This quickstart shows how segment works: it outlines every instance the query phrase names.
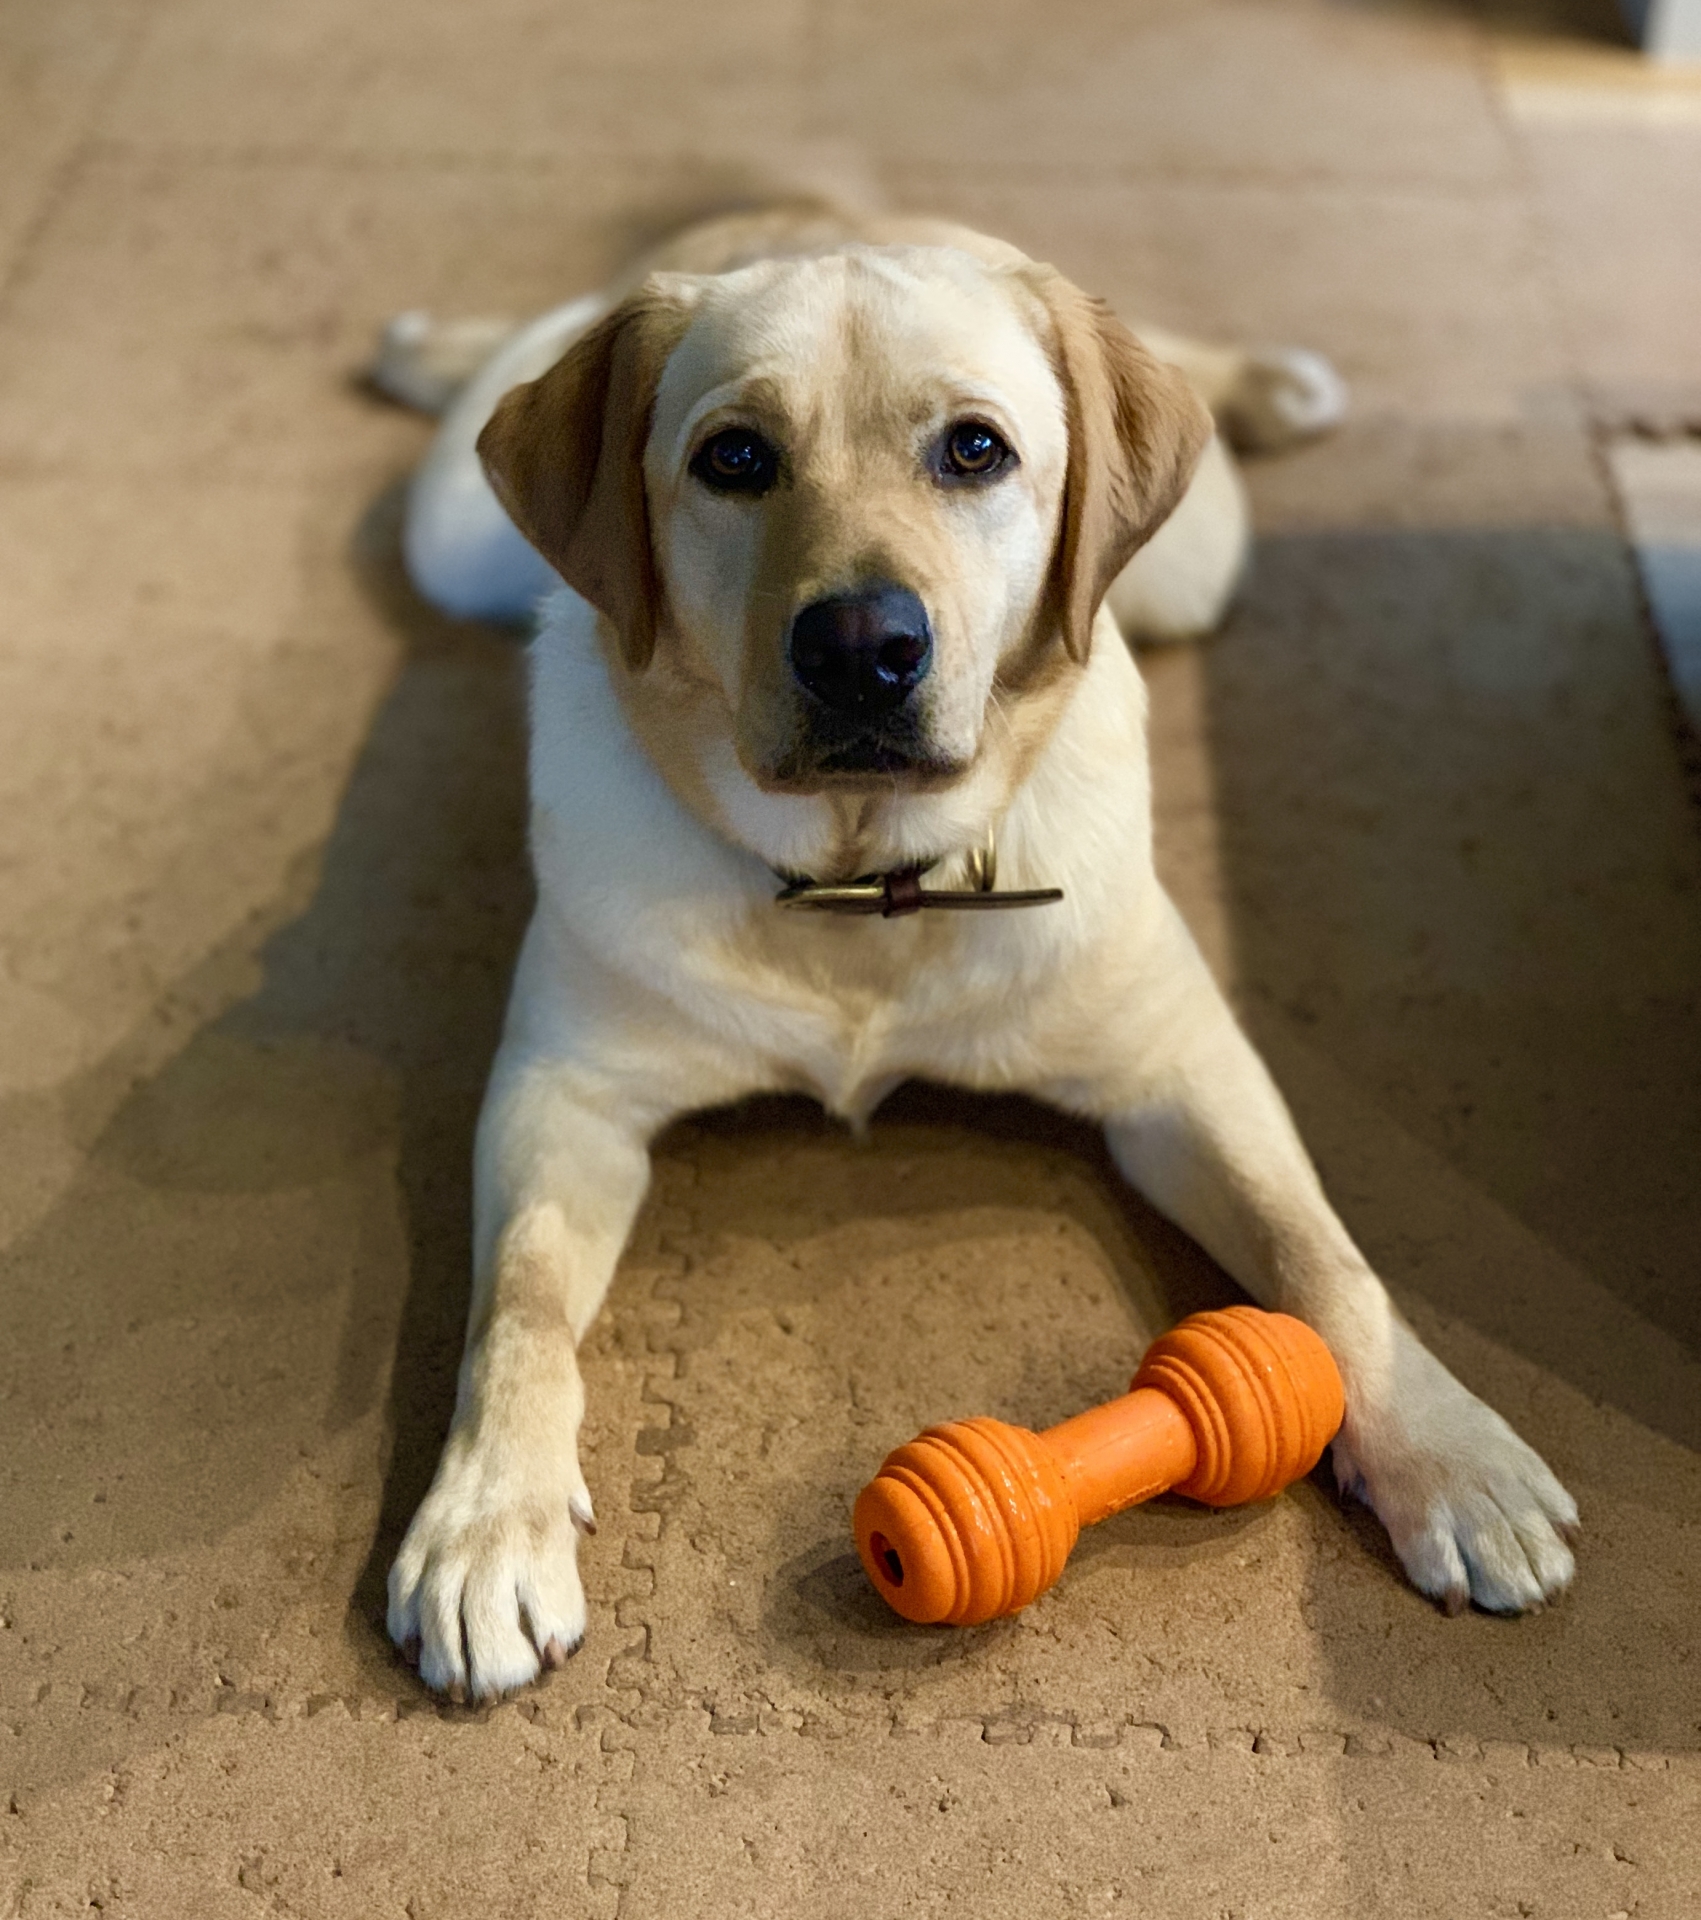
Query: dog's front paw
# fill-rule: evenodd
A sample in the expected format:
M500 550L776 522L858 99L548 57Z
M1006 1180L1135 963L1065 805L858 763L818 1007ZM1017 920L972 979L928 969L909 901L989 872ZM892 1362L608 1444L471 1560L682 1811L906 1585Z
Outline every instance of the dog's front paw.
M566 1464L516 1456L511 1443L491 1443L464 1429L451 1435L431 1488L413 1520L389 1575L388 1631L400 1649L416 1658L425 1684L458 1698L487 1699L535 1680L544 1665L560 1666L584 1639L586 1608L576 1560L578 1532L595 1530L590 1499L570 1446Z
M1568 1587L1575 1569L1571 1547L1579 1525L1576 1503L1542 1460L1500 1416L1469 1392L1408 1331L1400 1328L1388 1388L1355 1408L1350 1388L1348 1418L1332 1449L1340 1489L1362 1500L1378 1513L1413 1584L1455 1614L1471 1602L1490 1611L1512 1613L1536 1608Z
M1221 425L1233 445L1244 452L1273 452L1331 430L1344 418L1347 407L1346 385L1330 361L1320 354L1301 348L1269 348L1248 352L1239 376L1219 410Z

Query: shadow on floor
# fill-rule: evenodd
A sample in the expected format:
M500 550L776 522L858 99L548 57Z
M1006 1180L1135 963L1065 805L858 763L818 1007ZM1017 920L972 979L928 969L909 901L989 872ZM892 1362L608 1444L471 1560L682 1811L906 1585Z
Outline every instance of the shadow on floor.
M1403 11L1452 17L1502 33L1537 38L1629 47L1632 40L1616 0L1335 0L1351 11Z
M1225 881L1249 1026L1277 1070L1357 1232L1388 1277L1659 1433L1701 1446L1701 1406L1672 1390L1671 1362L1701 1359L1701 1292L1695 1262L1695 1140L1701 1136L1701 840L1623 547L1611 532L1487 529L1453 533L1322 534L1265 541L1249 605L1208 653L1206 674ZM1525 1271L1490 1277L1471 1243L1473 1206L1501 1261Z
M1223 878L1247 1025L1276 1073L1346 1221L1432 1345L1541 1449L1581 1498L1585 1524L1577 1589L1543 1617L1442 1623L1413 1609L1414 1596L1352 1557L1318 1567L1305 1602L1339 1705L1425 1740L1451 1728L1533 1744L1692 1750L1701 1742L1693 1685L1692 1531L1701 1508L1701 1289L1696 1280L1695 1141L1701 1137L1701 845L1657 664L1620 542L1610 531L1485 529L1289 535L1262 542L1249 601L1204 663ZM1348 1506L1341 1519L1367 1555L1388 1556L1370 1515Z
M186 1034L175 1053L147 1033L69 1090L70 1106L97 1116L83 1171L42 1224L14 1249L13 1338L39 1357L10 1413L19 1494L0 1554L37 1566L152 1554L215 1538L244 1521L315 1446L371 1411L388 1372L391 1463L375 1558L387 1552L425 1485L451 1406L467 1289L470 1137L530 896L524 857L524 754L518 647L510 635L443 622L409 594L398 567L399 491L378 502L354 540L355 571L406 646L396 680L375 716L316 867L299 872L254 968L256 929L247 924L164 997L161 1018ZM272 671L253 695L282 738L296 737L300 704L330 698L322 653ZM124 1483L92 1518L67 1528L56 1504L67 1461L85 1450ZM212 791L195 813L215 840L226 796ZM382 1567L361 1585L357 1605L374 1611ZM199 1004L227 1009L197 1022Z

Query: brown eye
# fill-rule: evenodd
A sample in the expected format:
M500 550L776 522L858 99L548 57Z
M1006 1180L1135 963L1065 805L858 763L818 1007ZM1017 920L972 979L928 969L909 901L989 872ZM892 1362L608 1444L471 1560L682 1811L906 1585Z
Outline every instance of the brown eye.
M1015 462L1014 453L1000 435L984 422L967 420L956 423L946 434L941 453L941 473L943 478L986 479L996 475Z
M778 457L774 448L760 435L746 428L727 428L709 437L692 458L689 469L693 476L715 491L758 496L770 490L778 474Z

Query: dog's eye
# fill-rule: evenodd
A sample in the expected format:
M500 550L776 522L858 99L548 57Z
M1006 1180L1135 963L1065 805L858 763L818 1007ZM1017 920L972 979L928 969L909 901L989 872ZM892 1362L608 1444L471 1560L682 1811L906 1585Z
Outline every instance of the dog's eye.
M761 495L771 488L777 475L778 459L774 448L759 435L749 429L733 427L722 430L703 443L690 462L690 473L716 492Z
M1016 459L1013 450L994 429L979 420L967 420L956 423L948 430L941 449L940 462L942 478L985 479L1000 473Z

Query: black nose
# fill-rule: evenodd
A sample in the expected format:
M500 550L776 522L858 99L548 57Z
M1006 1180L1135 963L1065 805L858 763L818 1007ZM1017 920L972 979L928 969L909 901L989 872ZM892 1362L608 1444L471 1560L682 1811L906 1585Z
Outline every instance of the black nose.
M811 603L794 617L789 653L795 677L808 692L836 713L875 720L895 710L929 671L933 637L925 608L913 591L890 584L878 584Z

